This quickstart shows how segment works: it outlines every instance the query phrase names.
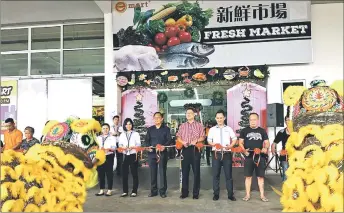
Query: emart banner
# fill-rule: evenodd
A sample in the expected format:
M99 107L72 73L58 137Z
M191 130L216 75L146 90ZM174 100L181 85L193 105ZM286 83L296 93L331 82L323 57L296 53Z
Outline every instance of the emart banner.
M312 63L311 26L310 12L311 6L310 1L205 1L113 1L114 66L114 71L135 71L169 69L183 69L225 67L269 64L267 65L302 63Z
M8 118L13 118L16 123L17 115L17 90L18 92L17 85L17 81L15 80L11 80L9 81L1 81L1 110L0 114L1 124L1 134L3 134L6 129L4 127L4 121Z

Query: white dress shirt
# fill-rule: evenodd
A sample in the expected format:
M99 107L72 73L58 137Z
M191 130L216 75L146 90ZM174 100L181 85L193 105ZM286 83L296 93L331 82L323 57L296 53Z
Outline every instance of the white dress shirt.
M215 144L220 144L224 147L231 144L231 140L236 140L237 138L232 128L228 126L224 125L223 127L215 126L211 128L210 128L207 139L208 141L209 142ZM217 149L216 151L222 151L221 149ZM215 147L213 147L213 150L215 150ZM223 151L226 151L226 149L223 149Z
M99 141L99 146L100 148L109 149L115 149L116 147L116 138L113 136L109 134L110 135L102 135L97 137L98 143ZM112 154L115 152L108 151L107 150L106 155Z
M139 147L141 146L141 142L139 133L135 131L131 131L129 132L123 131L125 132L122 132L119 138L119 147L127 148L132 147ZM132 154L135 154L136 152L136 150L128 150L123 153L124 154L128 155Z
M118 133L122 133L123 131L123 130L122 126L118 125L119 126L112 125L110 131L111 134L113 134L117 132ZM119 136L113 136L116 138L116 142L119 143Z

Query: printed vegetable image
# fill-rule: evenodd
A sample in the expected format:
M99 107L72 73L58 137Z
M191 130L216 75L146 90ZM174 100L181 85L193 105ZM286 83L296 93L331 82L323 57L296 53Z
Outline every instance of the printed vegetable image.
M122 29L117 33L120 48L127 45L139 45L153 47L160 59L162 68L170 67L170 63L172 63L172 59L176 59L187 68L201 67L206 65L210 61L204 58L214 52L214 46L209 44L195 44L201 40L201 32L209 24L209 20L213 15L212 9L202 9L197 1L192 3L185 0L175 3L169 3L156 10L152 9L143 12L141 7L137 7L134 9L133 26L128 27L126 30ZM205 53L196 54L188 47L203 47L199 50L201 51L205 49L210 50ZM119 70L119 71L130 70L134 67L129 64ZM170 48L179 46L179 52L170 49ZM189 60L191 56L193 63L187 63L182 60ZM166 56L166 54L181 54L181 56ZM189 43L192 45L186 46L181 46L180 45ZM121 66L117 66L115 61L115 65L117 69ZM154 69L159 67L159 66L152 68Z
M165 21L165 26L167 27L171 27L176 25L176 21L172 18L170 18Z
M170 7L163 10L153 15L149 20L159 20L164 18L176 11L176 7L172 6L174 7Z
M169 26L171 27L167 27L165 33L165 34L167 38L176 37L179 31L179 28L175 26Z
M154 38L155 43L162 46L162 45L166 44L167 39L164 33L159 33L155 35L155 40Z
M184 15L184 16L179 19L178 18L177 24L183 25L187 27L193 26L192 25L192 17L189 15Z
M188 32L180 32L179 35L178 35L181 42L182 43L186 43L191 42L192 38L190 33Z
M176 37L173 37L169 39L167 44L170 48L170 46L174 46L180 44L180 39Z

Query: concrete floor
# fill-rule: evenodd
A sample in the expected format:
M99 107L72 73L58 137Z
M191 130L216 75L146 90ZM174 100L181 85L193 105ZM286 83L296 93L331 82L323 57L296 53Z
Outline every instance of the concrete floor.
M96 187L88 192L87 200L84 206L84 212L93 212L97 211L102 212L187 212L238 212L242 211L253 212L274 212L282 210L279 199L279 196L273 191L267 191L266 195L270 202L263 203L259 198L259 194L257 191L253 191L251 195L251 200L247 202L240 200L245 196L245 191L235 191L235 195L237 199L235 202L228 200L226 195L226 191L221 191L220 200L216 201L212 200L213 193L212 190L201 190L199 200L194 200L190 197L183 200L179 198L180 194L178 190L168 192L168 197L163 199L159 197L148 198L149 190L139 191L138 196L135 198L128 197L124 198L119 197L122 192L118 189L114 191L114 195L110 197L97 197L93 195L99 191Z

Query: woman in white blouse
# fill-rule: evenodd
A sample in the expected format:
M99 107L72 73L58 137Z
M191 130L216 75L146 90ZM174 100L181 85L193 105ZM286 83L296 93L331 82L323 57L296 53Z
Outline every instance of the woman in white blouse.
M123 152L124 158L124 160L122 166L122 175L123 189L123 193L120 197L124 197L128 196L128 182L129 166L131 171L133 180L133 189L131 194L129 195L132 197L136 197L137 195L138 186L139 182L138 177L138 162L136 159L136 150L132 148L141 146L140 136L139 133L133 130L133 122L130 118L126 118L124 121L123 126L123 130L124 130L121 134L119 138L119 147L126 148L127 150Z
M96 194L96 196L100 196L104 195L105 187L105 175L107 178L108 189L105 195L107 196L111 196L112 194L113 180L113 169L115 156L116 144L116 138L110 134L109 133L110 128L109 124L105 123L102 126L102 135L98 136L97 139L99 143L99 147L100 149L104 149L106 154L106 159L105 163L98 167L97 166L100 189L100 192Z

